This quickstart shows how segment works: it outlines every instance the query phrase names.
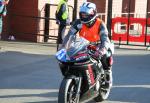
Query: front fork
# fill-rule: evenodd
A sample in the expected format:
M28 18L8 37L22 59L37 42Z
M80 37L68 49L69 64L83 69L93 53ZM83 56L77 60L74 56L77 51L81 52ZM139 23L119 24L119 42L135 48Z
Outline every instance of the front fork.
M79 103L80 96L80 92L82 80L82 77L77 77L75 80L75 81L77 85L77 88L76 95L77 93L76 98L76 103Z

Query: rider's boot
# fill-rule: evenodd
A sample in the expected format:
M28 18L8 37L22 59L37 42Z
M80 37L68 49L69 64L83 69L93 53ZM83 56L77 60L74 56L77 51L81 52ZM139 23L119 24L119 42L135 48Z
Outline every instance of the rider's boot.
M112 86L112 81L113 83L112 76L112 64L111 60L112 62L112 57L109 57L109 58L105 55L104 55L101 60L103 67L104 71L104 75L105 87L107 88L111 88Z

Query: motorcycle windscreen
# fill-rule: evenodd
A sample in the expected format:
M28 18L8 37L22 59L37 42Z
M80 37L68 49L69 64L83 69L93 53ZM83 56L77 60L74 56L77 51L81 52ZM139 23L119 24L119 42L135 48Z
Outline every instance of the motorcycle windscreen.
M66 62L71 61L71 58L76 55L77 55L77 53L82 51L86 49L86 48L89 44L89 41L81 37L75 38L77 37L70 36L70 37L67 42L64 42L66 43L62 45L65 45L63 49L59 50L56 54L56 58L60 61Z
M66 47L67 53L67 54L69 57L73 57L74 56L79 52L84 51L89 44L89 41L81 37L79 37L74 39L73 38L69 40L71 41L68 41L67 48Z

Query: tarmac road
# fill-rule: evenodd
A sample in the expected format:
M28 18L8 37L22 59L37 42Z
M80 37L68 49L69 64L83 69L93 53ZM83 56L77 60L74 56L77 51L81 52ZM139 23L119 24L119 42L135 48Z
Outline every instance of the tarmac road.
M0 103L57 103L58 88L62 79L62 76L56 61L54 55L56 51L56 47L55 44L33 43L22 42L0 41L0 45L1 49L0 50ZM114 82L112 90L109 97L106 101L101 103L150 103L150 51L146 51L144 47L129 47L123 46L119 49L115 49L113 72ZM88 103L94 103L92 101Z

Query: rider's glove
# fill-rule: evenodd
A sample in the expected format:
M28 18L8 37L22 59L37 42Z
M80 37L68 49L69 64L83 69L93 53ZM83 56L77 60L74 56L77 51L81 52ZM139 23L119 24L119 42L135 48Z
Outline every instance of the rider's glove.
M102 55L106 54L106 49L104 48L100 48L102 49L97 48L94 54L94 56L98 58L104 56Z

